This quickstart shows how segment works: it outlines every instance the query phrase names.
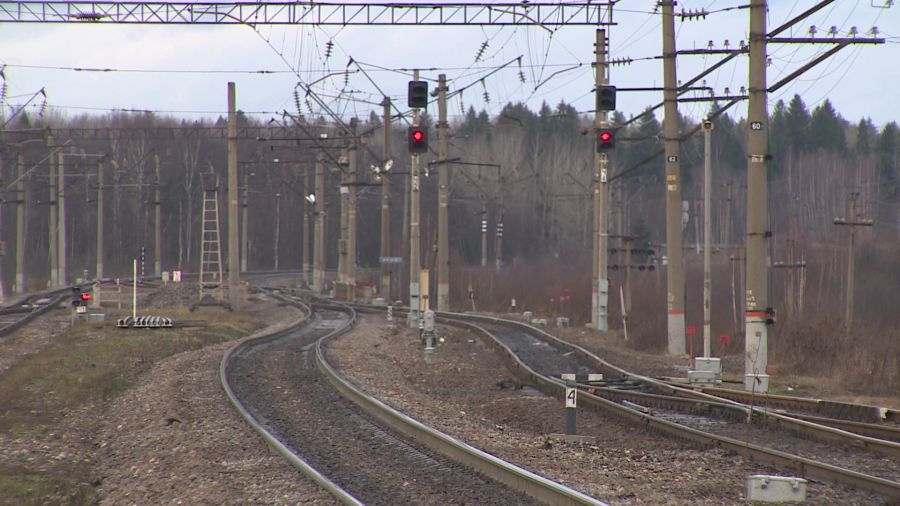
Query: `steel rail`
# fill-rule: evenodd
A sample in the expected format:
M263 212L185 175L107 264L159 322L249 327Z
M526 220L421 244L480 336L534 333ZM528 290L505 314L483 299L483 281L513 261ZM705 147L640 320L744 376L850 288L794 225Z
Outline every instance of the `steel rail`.
M343 503L354 506L363 504L310 465L302 458L285 445L261 423L257 421L237 396L228 379L229 366L233 359L248 349L280 338L308 323L311 312L310 308L306 306L306 315L282 329L254 335L242 340L226 352L220 364L219 376L221 384L231 404L239 414L267 443L271 447L305 475L313 480L329 493ZM344 333L349 327L348 325L334 330L332 334Z
M617 416L660 432L703 445L727 449L752 460L771 464L809 477L839 482L896 499L900 497L900 483L827 464L803 457L722 436L707 433L669 421L657 418L634 409L583 391L579 398L590 408ZM685 390L642 376L633 374L606 362L582 347L562 340L535 327L511 320L468 313L437 312L437 319L443 323L466 328L486 338L487 342L500 351L512 372L534 383L539 390L558 398L563 398L565 382L555 377L542 375L529 367L508 347L489 331L474 322L511 326L533 334L538 334L566 348L578 352L602 365L629 377L649 380L662 387L677 391ZM710 396L703 394L711 400L723 401ZM406 309L400 309L396 312L402 313ZM380 309L369 307L373 311Z
M349 381L338 374L334 368L327 360L324 353L324 345L331 337L327 336L316 342L315 355L316 364L329 382L340 394L354 403L375 419L392 429L443 455L492 479L545 503L556 505L602 505L607 504L598 500L491 455L426 425L396 410L379 400L365 393ZM343 307L353 312L353 321L357 312L349 305L331 303L330 307Z

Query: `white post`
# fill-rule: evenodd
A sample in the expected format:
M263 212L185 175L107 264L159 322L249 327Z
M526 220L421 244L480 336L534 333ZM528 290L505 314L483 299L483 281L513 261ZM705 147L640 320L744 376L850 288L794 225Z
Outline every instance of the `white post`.
M704 316L703 327L703 357L708 359L711 355L711 176L711 133L713 129L713 122L707 118L702 124L705 139L704 160L704 256L703 295Z
M133 259L133 312L132 316L135 321L137 318L137 277L138 279L137 272L137 259Z

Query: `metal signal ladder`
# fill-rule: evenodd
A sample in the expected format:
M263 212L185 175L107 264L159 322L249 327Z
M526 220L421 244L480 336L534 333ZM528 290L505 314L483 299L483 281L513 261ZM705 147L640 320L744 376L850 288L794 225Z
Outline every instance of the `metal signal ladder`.
M223 275L221 260L221 251L219 235L218 191L217 182L203 189L203 213L202 232L201 261L199 281L199 297L201 302L207 294L218 300L224 300Z

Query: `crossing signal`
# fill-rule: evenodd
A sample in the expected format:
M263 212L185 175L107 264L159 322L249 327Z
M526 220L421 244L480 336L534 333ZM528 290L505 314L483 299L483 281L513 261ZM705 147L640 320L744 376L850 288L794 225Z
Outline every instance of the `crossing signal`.
M599 87L597 95L597 105L596 109L599 111L614 111L616 108L616 86L604 85Z
M612 129L605 128L601 129L597 132L597 152L605 152L611 150L615 147L615 131Z
M426 108L428 99L428 85L426 81L409 81L408 86L408 106L412 108Z
M408 144L409 152L414 154L425 153L428 151L428 133L427 128L419 126L412 126L408 128Z

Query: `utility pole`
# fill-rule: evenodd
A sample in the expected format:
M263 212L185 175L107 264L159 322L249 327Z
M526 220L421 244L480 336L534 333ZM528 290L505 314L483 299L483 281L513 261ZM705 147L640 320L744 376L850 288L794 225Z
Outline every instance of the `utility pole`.
M483 195L482 199L481 222L481 267L487 267L488 245L488 241L487 237L488 229L487 210L486 199Z
M383 149L383 164L381 172L381 221L380 256L382 260L391 256L391 233L390 214L391 208L390 187L390 174L387 164L391 164L391 97L385 96L382 103L383 107L383 126L384 130ZM389 305L392 301L391 292L391 283L392 271L394 264L381 263L381 295Z
M667 266L667 319L668 353L673 356L686 354L685 343L685 280L683 260L683 234L681 214L682 198L679 153L679 136L677 118L677 90L674 0L665 0L660 2L662 10L664 84L664 116L663 125L665 148L666 222L666 237L668 261Z
M25 170L24 147L19 146L17 157L17 175L16 190L17 194L16 205L16 282L15 280L16 293L26 293L25 280L25 270L24 266L25 256L25 205L26 201L25 186Z
M235 82L228 82L228 87L227 159L228 233L228 285L229 301L232 308L238 310L241 303L239 270L238 209L239 196L238 185L238 154L236 100Z
M96 276L98 280L104 278L104 262L103 260L104 252L104 169L103 160L98 160L98 172L97 183L98 187L97 200L97 226L96 249Z
M310 201L308 197L311 194L315 194L310 191L313 187L312 182L312 172L307 164L304 168L305 175L304 184L303 213L302 252L303 259L302 268L302 281L307 284L311 283L310 269L311 263L310 222L309 218L310 212Z
M497 211L495 239L495 269L500 269L502 266L502 260L504 217L505 209L501 199L501 201L497 207Z
M348 159L349 139L345 139L345 145L341 150L341 154L338 160L340 175L339 198L340 198L339 221L338 260L338 282L336 287L335 296L338 300L349 300L349 263L348 259L349 249L349 198L350 192L348 168L349 163Z
M58 266L58 278L59 286L63 286L67 284L66 248L66 228L65 205L65 168L64 157L69 153L60 152L58 155L59 159L58 168L58 196L57 200L58 220L57 224L58 240L58 252L57 256Z
M608 157L606 152L596 152L595 157L594 192L594 248L592 299L592 326L600 332L608 332L608 293L609 289L608 268L608 234L609 192ZM606 57L606 31L599 28L596 32L595 47L595 94L598 104L602 86L608 83ZM607 111L597 109L594 120L595 136L596 131L607 126Z
M448 136L448 132L446 94L448 90L445 74L439 74L438 95L437 156L440 164L438 168L438 237L437 282L437 311L449 311L450 305L449 295L450 291L449 280L449 244L448 211L449 189Z
M419 153L411 153L410 178L410 262L409 297L410 309L408 315L408 327L417 328L419 324L420 292L420 277L421 273L420 256L420 232L419 228L420 198L420 182ZM419 108L413 108L413 116L412 127L419 127ZM413 81L419 81L419 70L414 70Z
M277 192L274 196L276 209L273 251L273 258L274 270L278 271L280 267L279 257L280 243L280 224L281 204L282 194Z
M856 227L863 226L871 227L874 222L870 219L859 219L857 211L857 203L859 196L859 192L854 191L850 193L849 204L849 213L846 219L834 218L834 225L848 226L848 268L846 294L845 317L845 323L848 329L853 325L855 277L854 275L855 269L855 231Z
M314 219L315 223L314 236L313 281L313 291L316 293L322 293L324 289L325 273L324 258L325 254L324 242L325 238L326 209L325 204L325 179L324 152L320 149L317 153L315 167Z
M243 196L241 206L241 272L247 272L248 268L248 247L249 239L248 234L249 230L248 221L249 193L249 171L245 170L242 176L243 182L242 192ZM304 233L306 223L304 221Z
M711 165L711 135L714 125L710 119L703 120L704 142L704 256L703 291L703 306L704 310L703 321L703 358L711 358L711 191L712 187L711 180L712 176Z
M161 260L162 254L162 232L161 209L161 171L159 155L155 154L156 183L154 203L155 207L154 214L155 235L154 242L154 275L158 277L162 276L162 264Z
M56 185L56 166L58 158L52 153L49 158L49 198L48 202L49 226L50 271L50 275L49 288L57 288L59 285L59 281L57 235L57 211L55 207L57 202ZM55 146L53 136L48 134L47 139L47 143L51 153Z
M767 320L772 311L769 305L767 254L767 240L770 234L767 228L767 187L768 129L766 60L767 42L767 0L750 0L749 86L748 123L749 127L747 148L748 156L746 279L745 323L745 373L744 386L747 391L768 392L767 357Z
M347 274L347 296L350 301L355 300L357 257L357 190L358 156L359 140L357 132L357 119L352 117L350 121L351 135L348 151L349 186L348 203Z

